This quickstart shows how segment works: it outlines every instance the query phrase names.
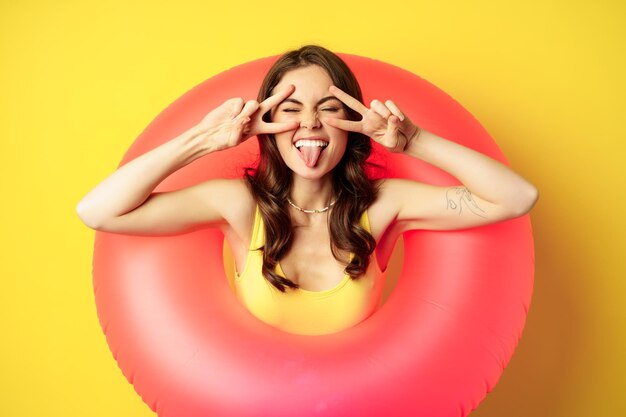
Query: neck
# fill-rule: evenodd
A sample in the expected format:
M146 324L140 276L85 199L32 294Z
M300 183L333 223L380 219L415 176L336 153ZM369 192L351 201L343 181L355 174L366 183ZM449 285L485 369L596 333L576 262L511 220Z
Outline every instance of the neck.
M331 180L327 178L316 180L310 180L295 176L294 176L291 189L290 198L293 203L304 209L321 209L326 207L334 201L333 197Z

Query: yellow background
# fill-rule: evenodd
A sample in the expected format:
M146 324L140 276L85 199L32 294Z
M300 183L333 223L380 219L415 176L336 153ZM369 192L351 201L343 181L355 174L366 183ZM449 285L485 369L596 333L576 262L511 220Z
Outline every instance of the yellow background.
M538 186L542 197L531 215L536 241L536 282L534 298L522 340L502 379L472 416L536 416L565 417L626 415L623 395L626 375L625 292L626 169L625 84L626 7L622 1L531 1L499 4L489 1L324 2L148 1L1 1L0 6L0 234L0 416L153 416L128 384L114 362L97 321L91 283L92 231L81 224L73 209L80 198L114 168L132 141L163 108L194 86L217 73L244 62L279 53L305 43L320 43L335 51L372 57L410 70L445 90L476 116L497 141L514 168Z

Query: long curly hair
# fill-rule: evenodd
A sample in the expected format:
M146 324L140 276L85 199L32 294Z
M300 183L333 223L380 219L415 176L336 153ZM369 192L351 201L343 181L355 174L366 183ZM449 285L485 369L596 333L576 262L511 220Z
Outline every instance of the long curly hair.
M344 270L353 279L358 279L368 268L370 256L377 245L373 236L360 225L360 216L376 199L379 190L366 173L366 168L375 165L366 162L372 150L371 139L359 133L349 132L345 153L331 174L335 203L329 213L329 230L332 255L342 263L339 250L355 254ZM280 259L288 253L293 240L293 227L287 203L292 183L292 173L281 157L273 134L261 134L259 138L260 156L257 168L245 168L245 179L258 205L265 227L265 244L257 249L263 252L262 274L272 285L282 292L286 291L285 287L300 288L297 284L277 274L274 270ZM362 102L361 89L353 73L342 59L331 51L316 45L306 45L299 49L286 52L275 62L266 75L259 90L257 101L261 102L270 96L272 90L280 81L284 74L291 70L311 65L317 65L324 68L336 86ZM360 114L344 105L349 120L361 120ZM267 122L271 121L270 110L261 117Z

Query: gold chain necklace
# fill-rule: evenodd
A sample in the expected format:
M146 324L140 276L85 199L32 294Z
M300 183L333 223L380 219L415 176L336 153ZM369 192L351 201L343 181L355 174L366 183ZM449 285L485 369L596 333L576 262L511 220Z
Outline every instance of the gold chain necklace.
M321 213L326 211L336 203L336 201L333 202L327 206L321 209L304 209L296 205L288 198L287 199L288 203L293 207L298 210L307 214Z

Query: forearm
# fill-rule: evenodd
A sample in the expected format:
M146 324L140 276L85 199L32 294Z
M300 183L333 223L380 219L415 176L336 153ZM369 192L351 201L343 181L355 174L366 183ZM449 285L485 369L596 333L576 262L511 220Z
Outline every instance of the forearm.
M481 153L449 140L445 139L423 129L416 138L412 140L403 153L418 158L449 173L455 177L473 194L492 203L507 207L517 212L527 212L536 201L538 193L536 188L524 178L505 165Z
M150 195L159 183L171 174L201 156L212 151L198 138L197 129L193 128L144 154L130 161L119 168L90 191L77 205L77 212L82 221L91 227L96 228L107 219L113 218L129 212L142 204Z

